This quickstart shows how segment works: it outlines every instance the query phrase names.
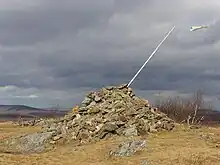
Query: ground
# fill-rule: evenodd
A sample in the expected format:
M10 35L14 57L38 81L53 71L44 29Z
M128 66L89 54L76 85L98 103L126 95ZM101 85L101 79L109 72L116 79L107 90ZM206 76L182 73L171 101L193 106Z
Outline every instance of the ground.
M79 147L74 147L70 145L66 146L58 146L56 150L41 154L21 155L16 155L0 153L0 165L13 165L17 164L28 165L95 165L141 165L142 160L147 160L149 165L216 165L220 165L220 126L212 127L204 127L197 129L190 129L183 125L177 125L175 129L171 132L164 132L152 134L144 137L137 137L147 140L147 148L130 157L116 158L115 157L111 158L108 157L108 152L123 140L123 138L118 138L114 140L107 140L92 144ZM7 137L25 133L30 133L38 131L40 128L32 127L27 127L23 128L15 126L10 123L0 123L0 140Z

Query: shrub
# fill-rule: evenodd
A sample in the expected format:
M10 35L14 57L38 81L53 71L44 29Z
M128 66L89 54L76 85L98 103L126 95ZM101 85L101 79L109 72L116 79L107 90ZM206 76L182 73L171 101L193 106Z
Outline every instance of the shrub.
M204 102L203 93L200 89L193 94L193 96L186 98L182 98L178 96L165 98L166 99L157 100L155 104L156 107L162 112L166 114L171 118L177 122L183 123L184 122L190 124L199 124L204 118L204 116L200 116L198 115L198 111L202 109L212 108L211 105L208 105L207 107L207 103Z

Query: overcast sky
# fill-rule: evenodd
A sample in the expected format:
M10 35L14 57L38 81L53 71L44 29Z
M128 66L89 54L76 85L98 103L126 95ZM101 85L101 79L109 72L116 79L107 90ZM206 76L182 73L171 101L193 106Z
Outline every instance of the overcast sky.
M0 104L23 104L40 107L48 107L57 105L70 107L82 100L87 92L104 86L128 83L135 73L148 57L168 31L176 24L176 28L147 66L134 82L132 86L136 93L150 100L154 99L159 91L163 95L187 95L201 88L207 93L206 99L213 101L215 105L220 105L218 99L220 95L220 13L220 1L214 0L184 0L180 1L172 0L79 0L0 0ZM213 24L209 29L189 33L190 25Z

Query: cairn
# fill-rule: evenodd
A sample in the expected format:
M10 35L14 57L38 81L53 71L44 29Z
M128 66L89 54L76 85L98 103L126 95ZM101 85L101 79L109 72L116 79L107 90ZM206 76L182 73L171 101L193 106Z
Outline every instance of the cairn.
M58 120L53 121L44 125L42 130L45 132L52 132L53 135L50 143L54 144L61 139L78 141L80 143L84 143L97 141L108 138L116 136L129 136L127 137L143 135L160 131L171 131L174 127L174 121L167 117L167 115L150 106L147 100L141 98L136 96L130 87L129 89L126 84L118 86L112 86L100 89L99 91L91 92L87 95L80 105L75 108L73 108L74 110Z

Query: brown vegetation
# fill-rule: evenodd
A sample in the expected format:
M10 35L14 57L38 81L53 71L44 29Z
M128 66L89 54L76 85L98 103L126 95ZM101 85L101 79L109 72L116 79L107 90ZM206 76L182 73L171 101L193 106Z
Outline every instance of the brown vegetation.
M204 113L203 113L205 109L211 111L213 110L212 105L211 105L204 101L203 96L203 92L200 90L199 90L193 94L193 96L186 98L182 98L178 96L174 97L169 97L162 100L157 100L155 106L162 112L166 114L171 118L177 122L182 123L187 123L188 125L195 124L200 124L204 119L206 117Z

